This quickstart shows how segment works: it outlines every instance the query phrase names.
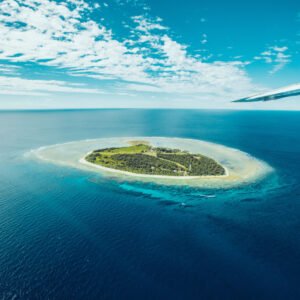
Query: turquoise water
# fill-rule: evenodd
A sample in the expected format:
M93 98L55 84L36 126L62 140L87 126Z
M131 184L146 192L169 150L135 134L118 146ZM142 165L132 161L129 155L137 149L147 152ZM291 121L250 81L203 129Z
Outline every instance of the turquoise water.
M300 121L300 112L264 112L165 110L89 110L85 111L0 112L0 229L0 299L299 299L300 257ZM108 180L100 175L32 160L25 155L28 151L42 146L78 140L119 136L159 136L201 139L239 149L267 162L276 170L261 181L237 188L208 190L197 188L162 186L156 184Z

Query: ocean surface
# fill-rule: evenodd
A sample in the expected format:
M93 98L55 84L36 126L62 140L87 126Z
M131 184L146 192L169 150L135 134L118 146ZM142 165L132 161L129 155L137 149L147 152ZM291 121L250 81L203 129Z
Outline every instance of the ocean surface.
M0 299L225 299L300 299L300 112L250 111L162 110L71 110L67 111L52 111L0 112ZM204 189L112 180L97 174L38 161L28 157L28 151L43 146L79 140L123 136L154 136L192 138L221 144L244 151L264 161L274 168L274 172L258 182L230 189Z

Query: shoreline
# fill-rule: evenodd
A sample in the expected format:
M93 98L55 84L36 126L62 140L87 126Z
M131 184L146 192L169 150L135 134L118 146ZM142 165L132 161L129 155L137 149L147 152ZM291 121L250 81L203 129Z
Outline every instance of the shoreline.
M219 144L193 139L157 137L121 137L119 138L109 138L89 139L46 146L30 151L30 156L45 162L74 168L98 174L115 180L136 181L149 182L167 185L183 185L208 188L225 188L237 186L254 182L264 177L274 170L269 165L245 152ZM136 140L148 142L157 147L163 147L176 148L198 154L203 154L213 159L221 165L225 170L225 175L182 176L152 175L135 173L109 168L91 163L85 160L85 156L97 149L108 147L120 147L125 146Z

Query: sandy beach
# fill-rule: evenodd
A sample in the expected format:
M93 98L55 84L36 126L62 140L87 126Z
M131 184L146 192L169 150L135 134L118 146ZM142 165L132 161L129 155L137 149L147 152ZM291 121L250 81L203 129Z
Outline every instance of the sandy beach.
M151 182L170 185L185 185L212 188L225 188L253 182L262 178L272 171L272 168L266 163L255 158L244 152L218 144L198 140L177 138L151 137L125 137L120 138L112 138L88 140L78 141L42 147L31 151L31 156L52 163L71 167L87 171L100 173L102 175L117 180L140 181ZM94 150L109 147L119 147L126 146L136 140L147 142L156 147L163 147L176 148L198 154L202 154L212 158L221 164L226 169L226 174L221 176L167 176L157 175L137 174L119 170L111 169L90 163L85 160L86 155Z

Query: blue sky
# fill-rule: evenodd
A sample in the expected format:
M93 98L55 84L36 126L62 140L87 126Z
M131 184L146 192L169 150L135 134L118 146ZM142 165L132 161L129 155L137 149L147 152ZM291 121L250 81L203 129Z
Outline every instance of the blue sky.
M0 8L0 109L19 108L32 108L149 107L192 108L300 109L300 96L267 103L235 104L230 101L275 88L300 82L300 2L295 0L214 1L128 0L87 1L81 0L55 1L46 0L1 0Z

